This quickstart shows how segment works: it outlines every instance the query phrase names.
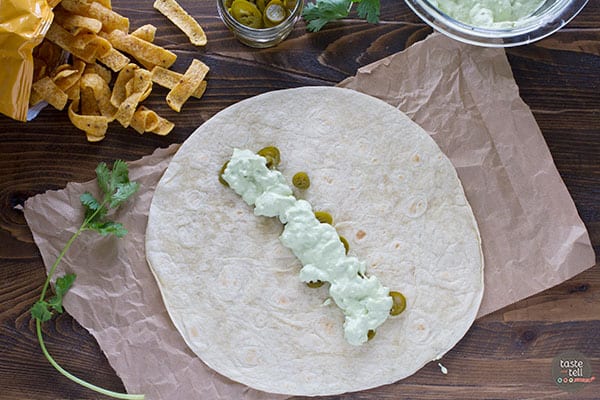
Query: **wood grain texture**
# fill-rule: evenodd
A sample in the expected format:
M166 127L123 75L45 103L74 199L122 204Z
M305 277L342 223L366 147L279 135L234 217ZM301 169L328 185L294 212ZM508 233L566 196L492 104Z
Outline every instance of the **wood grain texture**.
M66 182L91 180L97 162L118 159L132 160L151 153L153 149L184 140L199 125L229 104L270 90L308 85L333 85L356 72L357 68L403 49L432 32L401 1L382 0L381 24L373 26L352 18L332 24L319 33L307 34L304 23L299 23L289 38L277 48L258 50L240 46L220 21L213 1L180 0L206 31L210 42L204 50L193 47L179 31L152 8L148 0L113 0L114 8L131 19L133 29L149 22L158 26L156 42L179 55L174 69L184 71L193 58L199 58L211 67L208 90L202 100L190 100L179 114L170 110L164 101L167 91L157 87L145 104L176 123L176 129L167 137L139 134L113 123L103 143L87 144L84 135L71 126L65 113L46 108L37 119L24 125L0 116L0 399L94 399L99 397L60 376L44 359L38 347L28 309L38 296L45 278L41 259L19 207L31 195L65 187ZM599 399L600 393L600 265L562 284L478 320L462 341L441 360L450 372L443 376L436 363L430 363L415 375L390 386L325 399L517 399ZM597 255L600 251L600 0L591 0L583 12L561 31L538 43L506 50L523 100L530 106L547 141L559 171L590 234ZM85 379L114 390L123 390L123 385L88 332L66 313L43 326L48 347L63 366ZM590 358L597 381L574 395L558 390L551 378L551 358L566 350L578 350Z

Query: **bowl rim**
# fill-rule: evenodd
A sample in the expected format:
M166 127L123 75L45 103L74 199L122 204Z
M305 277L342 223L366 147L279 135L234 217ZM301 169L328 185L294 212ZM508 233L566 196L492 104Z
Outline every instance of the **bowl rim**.
M434 29L456 40L469 44L487 47L510 47L528 44L542 39L557 31L572 20L585 6L589 0L558 0L553 3L539 16L534 15L521 20L517 26L511 27L488 28L475 26L459 21L451 17L426 0L404 0L409 8L422 20ZM542 6L548 2L541 2Z

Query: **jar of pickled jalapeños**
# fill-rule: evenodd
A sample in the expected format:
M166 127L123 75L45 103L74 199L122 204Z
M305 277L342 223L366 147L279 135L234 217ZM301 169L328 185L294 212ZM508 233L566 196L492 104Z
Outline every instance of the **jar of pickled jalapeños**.
M291 32L295 24L301 17L303 6L303 0L217 0L217 8L220 16L224 23L232 32L239 41L251 47L262 48L275 46L287 37Z

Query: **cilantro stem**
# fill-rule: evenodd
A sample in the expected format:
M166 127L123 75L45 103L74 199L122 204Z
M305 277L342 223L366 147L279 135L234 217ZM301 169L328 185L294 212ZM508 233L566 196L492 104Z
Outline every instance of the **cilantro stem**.
M62 250L49 271L40 296L40 300L44 300L48 288L52 277L58 265L76 238L85 230L87 223L88 219L87 218L79 228L71 237L67 243Z
M128 394L111 391L97 386L90 383L73 375L61 367L52 357L48 352L45 346L42 335L41 326L41 321L36 318L36 326L37 336L43 353L52 366L65 377L80 385L85 387L98 393L119 399L134 400L142 400L146 397L142 394Z
M118 399L133 400L143 400L146 396L142 394L130 394L111 391L92 384L68 372L57 363L49 353L45 345L42 334L40 319L36 319L36 327L37 337L43 354L53 367L64 376L74 382L95 392ZM86 218L77 231L73 234L64 247L51 267L46 278L40 297L40 301L44 300L52 277L58 265L72 244L79 235L88 228L89 222L93 220L100 211L106 204L108 200L105 200L98 209Z
M49 271L46 279L40 296L40 300L43 301L44 299L52 277L58 265L72 244L75 240L87 227L89 223L100 211L101 207L100 207L95 211L87 218L84 221L79 228L71 237L63 248L59 255L51 267ZM107 202L105 199L101 206L105 206Z

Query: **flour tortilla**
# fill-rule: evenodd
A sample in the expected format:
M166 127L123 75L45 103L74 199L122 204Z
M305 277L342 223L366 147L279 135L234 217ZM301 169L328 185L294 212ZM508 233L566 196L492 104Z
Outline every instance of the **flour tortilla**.
M346 89L323 87L311 87L271 92L239 102L214 116L189 137L174 157L156 189L150 211L147 230L146 253L171 318L190 348L209 366L225 376L261 391L292 395L327 395L367 389L403 379L451 349L469 329L476 315L483 293L483 256L476 222L453 166L428 134L400 111L372 97ZM342 328L344 317L335 304L327 304L328 286L312 289L299 281L300 263L278 240L283 227L277 219L253 216L253 211L238 195L218 182L218 172L236 147L257 150L270 145L278 146L283 157L279 168L289 181L296 172L305 170L312 180L310 189L296 192L297 197L310 201L314 209L327 211L334 217L336 229L350 242L350 254L368 262L368 273L376 275L385 286L405 293L408 308L399 316L391 317L378 329L374 339L359 347L346 343Z

